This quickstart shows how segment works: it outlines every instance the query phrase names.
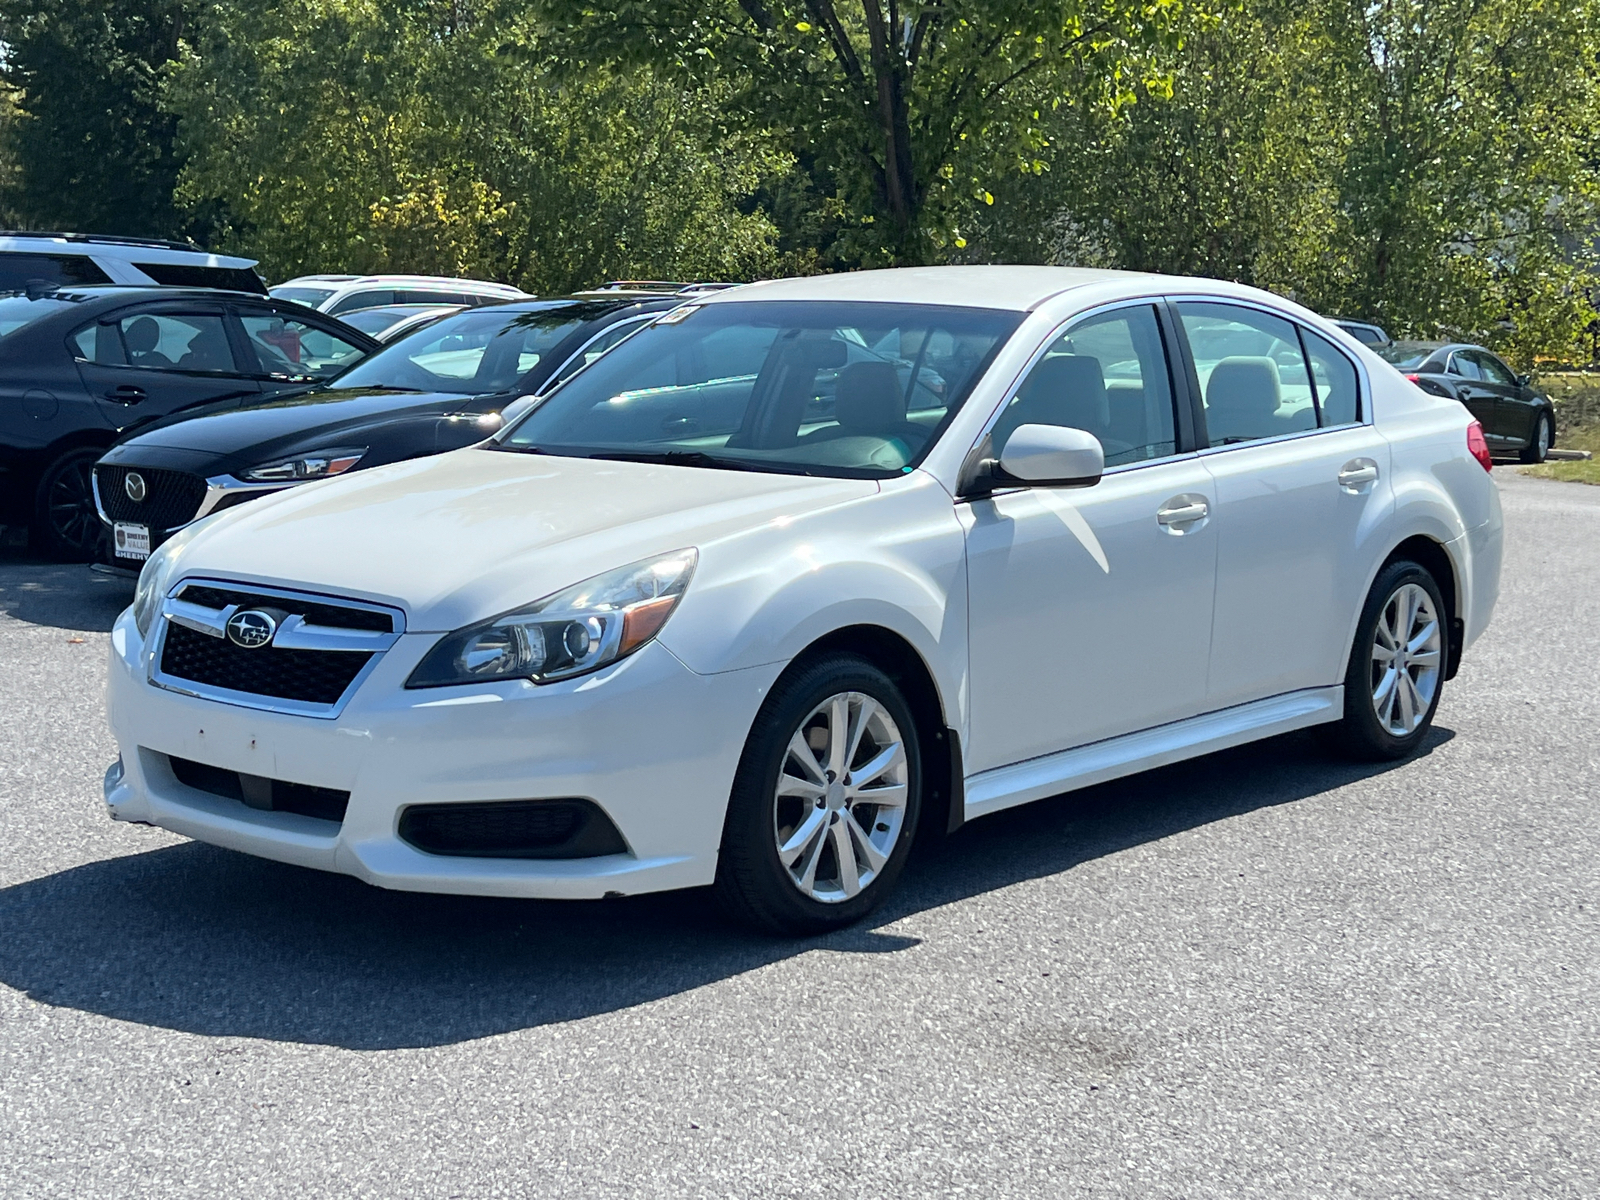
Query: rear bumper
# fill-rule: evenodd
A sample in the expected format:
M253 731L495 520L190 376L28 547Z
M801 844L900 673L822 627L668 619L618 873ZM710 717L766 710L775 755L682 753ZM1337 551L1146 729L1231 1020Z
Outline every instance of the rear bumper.
M104 797L113 819L150 823L199 840L282 862L352 875L377 886L405 890L522 897L594 898L708 884L714 877L726 803L746 734L779 665L710 676L695 675L658 642L595 676L539 687L524 682L406 692L402 681L437 636L407 634L384 657L335 720L279 714L179 694L149 684L142 644L129 611L114 628L107 707L122 763L107 774ZM616 823L628 852L584 859L481 859L425 854L399 837L399 815L408 805L569 797L590 798ZM350 792L343 823L255 808L181 784L169 766L169 755L252 775Z

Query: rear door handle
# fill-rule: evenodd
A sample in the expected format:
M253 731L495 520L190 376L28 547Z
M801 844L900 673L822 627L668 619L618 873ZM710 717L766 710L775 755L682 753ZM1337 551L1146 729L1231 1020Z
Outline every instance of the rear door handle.
M1356 492L1373 483L1380 477L1377 464L1367 459L1357 459L1344 464L1337 477L1340 487L1352 492Z
M145 389L132 385L120 385L105 394L105 398L112 401L125 404L135 404L143 401L146 397Z
M1185 494L1168 499L1157 512L1156 519L1160 525L1175 533L1185 532L1208 517L1210 506L1203 496Z

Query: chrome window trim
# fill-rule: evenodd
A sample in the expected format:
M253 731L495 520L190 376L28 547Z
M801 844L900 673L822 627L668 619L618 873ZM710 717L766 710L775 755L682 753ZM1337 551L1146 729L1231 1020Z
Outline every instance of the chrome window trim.
M615 322L594 333L576 349L550 374L543 387L550 388L565 383L566 379L561 377L562 372L575 360L585 353L588 347L620 326L635 325L617 344L628 339L646 325L654 322L662 313L652 312ZM606 350L608 354L615 346Z
M405 632L405 615L402 609L379 603L204 576L191 576L174 583L164 598L160 618L145 646L146 678L151 685L175 693L249 709L329 720L337 718L383 657ZM212 686L164 674L159 666L169 622L180 624L210 636L225 636L219 631L235 606L216 611L176 599L179 593L193 584L295 602L307 602L384 615L391 620L391 632L346 630L295 623L292 615L281 628L280 635L288 632L295 643L285 649L317 649L329 652L364 652L372 655L332 705L284 699ZM201 614L224 614L219 619Z
M959 483L967 480L1000 417L1013 400L1034 369L1058 339L1069 329L1090 318L1126 308L1157 308L1166 298L1162 292L1140 297L1124 297L1083 310L1057 323L1043 338L1005 391L1001 400L987 417L979 433L964 457L957 478ZM1105 468L1103 474L1107 475L1194 457L1196 452L1189 451ZM1174 432L1176 438L1177 424L1176 405L1178 401L1176 382L1170 376L1176 364L1172 362L1170 347L1167 351L1170 393L1174 409ZM993 494L1000 495L1013 489L1002 489Z
M185 525L193 523L210 514L225 497L242 492L258 492L263 493L282 490L296 485L279 481L269 482L247 482L227 474L206 478L206 492L196 513ZM186 526L180 525L167 532L174 532Z

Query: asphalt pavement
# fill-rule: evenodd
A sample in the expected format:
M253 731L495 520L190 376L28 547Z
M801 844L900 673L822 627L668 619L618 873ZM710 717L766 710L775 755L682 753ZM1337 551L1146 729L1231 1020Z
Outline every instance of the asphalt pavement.
M0 560L0 1195L10 1197L891 1197L1597 1197L1600 1189L1600 488L1525 479L1501 468L1509 553L1498 615L1447 691L1426 754L1396 768L1359 767L1328 758L1309 734L1293 735L974 822L914 868L889 907L863 928L792 944L731 932L702 893L575 904L405 896L107 821L99 781L115 752L101 713L108 628L128 589L79 569Z

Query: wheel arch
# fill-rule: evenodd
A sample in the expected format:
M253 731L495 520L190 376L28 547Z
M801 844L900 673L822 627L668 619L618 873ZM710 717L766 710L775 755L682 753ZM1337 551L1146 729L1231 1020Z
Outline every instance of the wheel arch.
M886 626L863 623L840 627L810 642L788 665L785 674L827 653L852 653L881 668L900 689L917 720L919 740L923 746L924 805L918 836L954 831L964 819L964 772L959 732L949 724L949 711L928 662L908 639Z
M1447 626L1450 632L1447 661L1444 676L1446 680L1453 678L1459 668L1463 651L1464 622L1460 614L1461 581L1458 566L1445 545L1424 534L1413 534L1396 545L1381 563L1374 577L1396 561L1414 561L1429 571L1439 588L1446 610Z

